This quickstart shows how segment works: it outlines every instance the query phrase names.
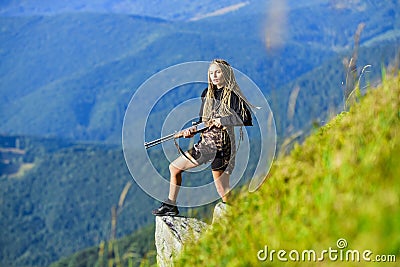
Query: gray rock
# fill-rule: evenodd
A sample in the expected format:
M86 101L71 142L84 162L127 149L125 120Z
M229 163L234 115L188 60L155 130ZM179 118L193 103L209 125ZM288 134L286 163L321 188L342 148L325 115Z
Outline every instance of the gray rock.
M212 224L216 223L214 222L219 222L224 223L225 221L226 215L230 208L230 206L224 203L220 202L218 202L214 209L213 216Z
M200 237L202 232L206 230L208 226L207 224L194 218L179 217L163 216L156 216L155 242L157 250L157 264L162 267L167 266L173 266L173 259L180 253L183 248L183 245L189 240L196 240Z
M201 234L211 227L211 226L201 221L194 218L163 216L156 216L155 219L156 223L155 232L155 243L157 251L157 264L161 267L173 266L173 260L182 250L184 245L189 239L194 241L200 238ZM230 207L223 203L219 203L215 206L214 210L212 223L218 222L219 223L225 223L225 216Z

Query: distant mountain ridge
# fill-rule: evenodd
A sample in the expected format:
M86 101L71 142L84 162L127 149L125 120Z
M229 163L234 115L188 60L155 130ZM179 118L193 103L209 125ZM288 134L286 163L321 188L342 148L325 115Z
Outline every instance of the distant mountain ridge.
M139 0L135 1L119 0L110 1L104 0L90 1L86 3L74 0L68 1L51 1L46 0L38 2L32 1L27 2L13 1L7 1L0 6L0 14L10 16L43 15L55 15L65 13L88 13L86 12L99 13L133 14L169 20L187 20L197 16L218 10L233 5L242 3L247 1L235 0L222 0L217 2L208 0L199 2L188 1L184 2L178 0L166 1L151 1Z
M361 1L357 0L327 0L279 1L279 5L273 0L266 0L262 1L252 0L221 0L217 2L211 0L195 1L188 1L184 2L177 0L162 1L158 0L147 1L143 0L130 1L126 0L99 0L83 2L84 1L72 0L68 1L64 0L54 1L49 0L35 1L4 0L0 4L0 15L5 16L57 15L68 13L91 13L114 14L127 14L144 16L162 19L172 21L184 21L201 18L206 18L209 14L218 15L222 15L249 5L252 13L261 13L268 9L280 8L285 5L288 9L295 9L321 5L325 5L337 10L352 10L363 11L373 4L374 0Z
M283 47L270 51L263 39L266 11L261 7L267 5L251 2L236 12L190 22L176 21L172 22L148 17L124 14L62 13L49 16L24 16L18 17L0 16L1 33L0 38L0 115L0 127L3 134L28 134L93 141L119 143L124 112L131 96L141 83L158 71L175 64L193 60L210 60L216 57L226 58L236 68L248 75L263 91L274 107L276 118L282 126L279 130L279 136L284 134L288 92L280 88L331 59L344 57L342 53L351 54L354 33L358 23L365 22L366 27L361 36L361 45L371 40L370 46L390 42L393 48L397 45L400 36L395 34L399 28L399 4L395 2L384 3L376 0L363 2L363 9L337 8L331 3L318 5L318 1L310 1L290 9L287 15L287 37ZM326 107L322 107L300 120L307 123L319 116ZM323 87L321 94L326 94L340 86L340 82ZM335 68L338 79L344 80L344 67L338 64ZM383 58L375 58L371 64L379 67ZM8 1L11 6L18 2ZM385 58L393 57L391 52ZM2 10L7 6L3 3Z

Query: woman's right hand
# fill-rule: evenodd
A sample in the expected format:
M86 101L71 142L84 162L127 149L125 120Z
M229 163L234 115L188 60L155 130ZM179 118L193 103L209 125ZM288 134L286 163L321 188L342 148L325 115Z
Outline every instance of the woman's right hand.
M196 127L194 126L192 127L191 127L183 131L182 134L184 138L190 138L194 136L196 131Z

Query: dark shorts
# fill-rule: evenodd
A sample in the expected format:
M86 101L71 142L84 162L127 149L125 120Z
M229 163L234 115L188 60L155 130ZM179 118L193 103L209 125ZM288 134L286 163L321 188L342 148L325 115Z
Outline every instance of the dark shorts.
M229 148L225 149L221 151L215 151L215 153L203 153L199 150L193 147L187 151L196 161L199 165L205 164L211 162L211 169L214 170L219 170L224 171L227 173L231 174L234 168L235 163L235 159L229 145Z

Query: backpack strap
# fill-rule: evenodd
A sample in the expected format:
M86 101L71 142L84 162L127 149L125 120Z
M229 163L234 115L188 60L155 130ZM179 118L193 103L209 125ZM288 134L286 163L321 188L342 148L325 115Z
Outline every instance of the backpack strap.
M193 161L191 158L186 155L186 154L179 145L177 141L176 142L176 138L174 138L174 143L179 153L182 155L192 163L197 166L199 165L198 163Z

